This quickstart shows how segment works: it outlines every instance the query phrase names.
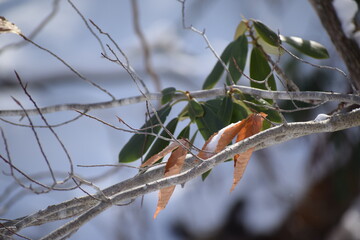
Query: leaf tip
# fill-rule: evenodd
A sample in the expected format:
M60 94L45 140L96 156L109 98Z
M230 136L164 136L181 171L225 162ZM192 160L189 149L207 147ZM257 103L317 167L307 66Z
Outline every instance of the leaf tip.
M153 218L154 220L158 217L157 216L162 209L161 207L157 207L157 208L154 214Z

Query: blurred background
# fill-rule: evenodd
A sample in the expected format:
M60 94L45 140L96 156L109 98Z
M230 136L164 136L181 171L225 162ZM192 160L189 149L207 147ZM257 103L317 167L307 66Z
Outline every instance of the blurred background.
M359 128L329 134L311 135L254 153L241 182L230 195L229 191L232 181L233 165L228 162L216 167L204 182L199 178L187 183L184 188L177 187L166 209L160 213L156 220L151 219L156 207L157 193L149 194L127 206L115 207L105 212L82 227L71 239L360 239L360 205L359 201L360 141ZM40 45L54 52L87 78L111 92L118 99L140 94L133 81L121 67L101 57L102 48L68 1L48 1L0 0L0 14L18 26L24 34ZM302 56L313 63L345 68L311 6L307 1L283 0L222 0L195 0L186 2L185 23L201 30L206 29L206 34L213 47L219 54L232 39L236 28L242 17L258 19L282 34L314 40L323 44L329 51L330 59L318 61ZM111 100L109 96L77 76L51 55L30 44L21 42L21 38L14 34L0 34L0 110L19 109L12 97L20 101L25 108L33 108L32 104L21 89L14 74L14 69L28 85L28 91L40 107L68 103L92 103ZM204 80L217 61L201 36L182 27L181 4L175 0L160 0L144 1L138 0L138 8L141 28L149 45L153 67L160 80L161 88L170 87L188 91L201 89ZM135 175L138 171L130 168L85 168L77 165L112 164L118 163L118 152L132 135L108 127L90 118L82 117L76 121L54 128L72 157L76 173L103 188ZM144 57L140 41L135 33L132 10L130 1L95 1L75 0L73 2L86 19L92 19L104 32L108 32L126 54L132 66L152 92L159 90L146 72L144 65ZM1 161L0 218L12 219L33 213L50 205L84 195L80 190L35 195L18 187L9 173L9 167ZM6 137L13 164L44 182L50 177L31 129L5 122L28 124L27 120L19 117L2 117L0 123ZM281 65L302 90L312 90L348 92L349 88L345 78L338 72L311 67L284 55L281 59ZM118 121L117 116L137 129L145 120L146 104L141 104L91 111L90 114L116 126L124 127ZM50 162L59 175L69 172L69 164L59 144L47 128L38 128L38 134ZM305 121L313 119L320 113L331 113L338 105L328 104L312 110L286 114L288 121ZM26 229L20 233L35 239L58 227L60 223L53 223L38 227ZM67 111L44 115L53 126L78 116L75 112ZM40 117L31 116L34 125L44 125ZM5 155L5 145L1 141L0 154ZM194 143L200 146L204 142L200 138ZM112 43L102 36L104 43ZM281 106L287 107L286 103L280 102Z

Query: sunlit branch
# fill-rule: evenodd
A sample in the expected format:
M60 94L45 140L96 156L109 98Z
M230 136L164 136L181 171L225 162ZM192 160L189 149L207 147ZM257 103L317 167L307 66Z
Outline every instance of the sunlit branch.
M234 86L223 88L218 88L207 90L202 90L189 92L190 95L195 98L206 98L225 95L227 90L232 88L240 90L242 93L262 98L278 100L317 101L328 101L341 102L360 105L360 96L353 94L345 94L333 92L324 92L310 91L296 92L276 91L272 91L257 89L245 86L238 86ZM80 110L81 111L87 111L99 109L104 109L130 105L143 102L147 100L161 100L162 94L160 93L150 93L143 97L143 95L119 99L112 101L99 102L87 104L64 104L51 106L47 107L39 108L42 114L54 113L55 112ZM24 116L24 110L0 110L0 116ZM180 93L174 95L174 100L186 100L188 97ZM27 113L30 115L36 115L40 113L35 109L26 109Z

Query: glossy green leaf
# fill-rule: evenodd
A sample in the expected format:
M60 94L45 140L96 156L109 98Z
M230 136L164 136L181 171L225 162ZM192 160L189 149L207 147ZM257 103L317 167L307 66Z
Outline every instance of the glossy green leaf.
M224 125L225 126L226 126L231 123L230 122L232 117L233 111L233 105L232 96L228 95L223 98L222 103L218 112L218 115L219 117L222 121Z
M280 46L281 42L280 38L277 34L264 24L260 21L256 20L252 20L256 31L261 38L267 43L273 46L277 46L276 47Z
M296 49L300 52L314 58L318 59L322 59L329 58L329 55L327 50L324 46L317 42L309 40L305 40L301 38L297 37L293 37L281 36L282 41L283 41L290 45Z
M203 116L204 114L204 110L202 106L197 100L193 98L193 99L190 100L188 104L188 110L190 118L193 121L195 121L195 119Z
M144 161L148 160L149 158L163 150L167 145L168 147L169 142L161 138L158 138L151 147L146 156L144 159ZM176 127L178 123L178 118L174 118L166 125L166 129L172 134L175 132ZM168 133L168 132L163 129L160 135L162 137L167 138L171 138L171 137Z
M219 61L217 61L217 62L213 69L206 79L203 85L203 89L209 89L213 88L220 79L224 71L224 68L221 62ZM225 49L221 55L220 57L222 61L226 64L227 64L229 60L231 55L234 42L231 42Z
M214 133L218 131L222 128L224 127L224 126L221 120L215 112L205 103L206 104L202 104L204 110L204 114L203 117L198 118L197 117L195 121L202 136L203 136L204 140L206 140Z
M140 158L148 149L156 137L152 135L142 134L134 134L121 150L119 154L119 162L124 163L132 162ZM156 125L160 123L154 114L141 128L144 133L158 133L162 127ZM157 113L162 123L165 121L171 109L170 105L166 105L157 112Z
M258 48L254 47L252 50L251 54L250 65L250 77L255 80L262 81L266 79L267 77L267 83L271 90L276 90L276 83L273 74L269 75L271 73L271 69L268 62L263 54ZM251 81L250 86L251 84L251 87L268 90L268 89L265 83L258 83ZM272 100L270 101L268 102L272 102Z
M234 82L237 83L237 82L240 78L245 67L247 58L248 50L248 43L247 38L245 35L241 35L239 38L234 41L234 43L231 54L229 62L229 71L231 75ZM232 85L232 81L228 79L228 85ZM234 62L235 59L236 65Z
M174 87L168 87L170 88L166 88L161 91L162 94L161 103L163 105L171 101L172 101L174 94L175 96L176 90Z

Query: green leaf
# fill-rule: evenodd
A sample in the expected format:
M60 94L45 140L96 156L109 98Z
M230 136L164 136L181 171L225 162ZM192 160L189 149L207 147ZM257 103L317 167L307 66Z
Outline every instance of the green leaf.
M270 102L263 100L265 99L256 99L249 95L246 95L246 100L253 103L257 105L258 106L252 105L250 105L251 108L257 112L263 112L267 114L268 115L267 118L268 119L273 122L280 123L282 123L282 119L278 111L271 109L265 106L267 106L271 107L272 105L268 103ZM268 124L267 120L266 122L265 120L263 124L264 125Z
M202 117L204 114L204 110L200 103L195 99L194 98L190 100L188 104L188 112L191 120L194 121L195 121L195 118Z
M190 143L193 144L199 131L200 130L196 130L192 137L191 136Z
M188 109L189 104L187 104L178 115L179 121L181 121L185 119L189 118L189 114Z
M146 156L144 159L144 161L148 160L149 158L163 150L167 145L168 147L169 142L161 138L158 138L151 147ZM176 127L178 123L178 118L174 118L166 125L166 128L172 135L175 131ZM165 138L171 138L171 136L163 129L160 135L161 136Z
M305 40L301 38L292 36L290 37L285 36L281 36L282 41L283 41L290 45L302 53L307 55L313 58L320 59L324 59L329 58L329 55L327 50L324 46L317 42L309 40Z
M202 181L206 181L205 180L209 175L212 169L211 169L206 172L202 174Z
M217 62L213 69L206 79L204 83L202 88L205 89L209 89L213 88L220 79L220 78L224 71L224 68L221 62L219 61L217 61ZM227 64L229 60L231 55L234 42L231 42L225 49L221 55L220 58L225 64Z
M276 83L273 74L269 75L271 73L271 69L266 59L263 54L258 48L254 47L252 50L251 54L250 65L250 77L255 80L262 81L264 80L268 77L267 83L271 90L276 90ZM265 83L258 83L251 81L251 84L250 82L251 87L268 90L268 89ZM272 100L270 101L268 102L272 102Z
M213 112L217 113L219 110L221 106L222 102L222 98L220 97L212 99L211 99L205 102L206 106L210 108Z
M161 103L163 105L171 101L172 101L174 94L175 96L176 89L173 87L168 87L170 88L166 88L161 91L162 94Z
M188 125L183 129L182 130L179 134L177 138L178 139L183 139L181 138L189 139L190 131L190 125Z
M233 98L233 112L231 120L231 123L234 123L244 119L251 113L250 109L247 107L245 103L240 100Z
M132 162L140 158L148 149L156 137L152 135L142 134L134 134L121 150L119 154L119 162L123 163L127 163ZM158 133L162 127L159 126L154 126L160 123L154 114L140 129L145 129L141 132L148 133ZM171 110L171 105L166 105L157 112L161 122L164 122Z
M206 103L202 105L204 110L204 114L203 117L198 118L197 117L195 121L201 134L206 141L213 133L218 132L221 128L225 127L224 126L221 120L215 112L214 112Z
M239 38L234 41L234 44L231 52L231 56L229 60L229 71L231 75L234 82L237 83L237 82L240 78L245 67L247 58L248 50L248 43L247 38L245 35L241 35ZM228 78L227 81L228 85L232 85L233 83ZM235 66L234 60L236 61L236 65ZM241 72L239 70L240 68Z
M276 47L280 46L281 42L280 37L268 27L260 21L252 19L255 29L259 36L267 43L271 45Z
M232 117L233 111L233 105L232 96L230 95L228 95L223 98L221 106L218 112L218 115L219 117L222 121L224 125L225 126L226 126L231 123L230 122Z

